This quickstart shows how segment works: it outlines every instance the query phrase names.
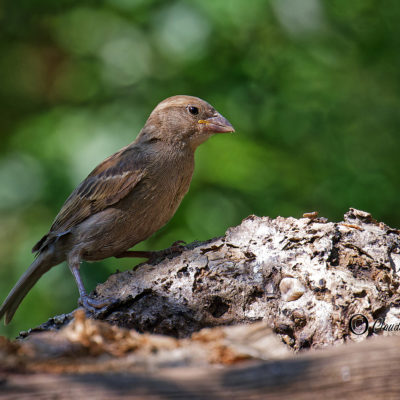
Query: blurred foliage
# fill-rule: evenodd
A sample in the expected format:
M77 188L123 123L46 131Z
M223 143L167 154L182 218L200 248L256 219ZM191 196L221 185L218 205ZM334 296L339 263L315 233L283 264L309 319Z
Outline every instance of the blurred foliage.
M1 302L32 260L31 247L46 231L69 193L100 161L134 139L154 106L169 95L190 94L206 99L231 121L238 133L214 137L198 149L196 170L190 191L172 221L138 249L158 249L167 247L176 240L202 240L221 235L249 214L300 217L303 212L317 210L324 216L338 221L350 206L373 212L374 217L396 227L400 227L400 187L398 150L400 145L400 3L390 0L384 3L374 0L252 0L195 0L190 2L158 0L57 0L16 1L4 0L0 6L0 128L1 141L0 164L0 284ZM22 304L10 326L0 328L0 333L10 336L42 322L51 316L69 311L76 306L78 292L66 264L53 269L41 279ZM111 259L82 268L87 288L91 289L117 269L131 268L135 261Z

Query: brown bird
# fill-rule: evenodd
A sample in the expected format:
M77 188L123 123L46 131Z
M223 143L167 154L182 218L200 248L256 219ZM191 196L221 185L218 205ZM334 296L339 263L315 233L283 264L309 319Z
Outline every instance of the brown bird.
M99 164L77 188L69 196L54 221L48 233L33 247L32 252L36 253L36 258L11 291L0 308L0 319L5 315L5 325L10 322L20 303L39 278L52 267L66 260L78 286L81 304L87 309L101 308L108 303L88 297L81 279L79 269L81 260L92 261L100 260L110 257L150 257L152 252L127 251L133 246L149 237L163 226L171 219L189 188L194 168L194 153L197 147L215 133L234 132L232 125L208 103L196 97L179 95L167 98L156 106L134 142L123 148Z

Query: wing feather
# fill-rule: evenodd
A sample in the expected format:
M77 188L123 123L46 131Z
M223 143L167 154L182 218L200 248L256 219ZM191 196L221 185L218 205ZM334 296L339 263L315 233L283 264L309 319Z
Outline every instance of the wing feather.
M67 199L53 223L48 234L43 237L33 248L33 252L39 251L53 240L61 235L68 233L71 229L92 215L116 203L122 199L133 190L136 185L143 179L146 174L143 161L142 163L137 155L141 154L133 148L126 147L105 160L98 166L91 173L71 194Z

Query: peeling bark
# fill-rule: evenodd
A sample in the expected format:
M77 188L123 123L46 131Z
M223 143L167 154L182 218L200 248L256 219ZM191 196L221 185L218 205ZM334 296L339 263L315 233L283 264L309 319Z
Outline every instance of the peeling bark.
M400 299L399 293L400 245L399 231L376 221L367 212L351 209L345 214L343 222L334 223L310 213L308 218L275 218L249 216L238 226L228 230L225 236L202 243L191 244L181 253L150 264L141 264L135 270L114 274L104 283L97 286L94 295L118 298L118 303L98 317L121 327L182 338L206 327L265 321L294 350L342 343L347 340L360 340L360 337L351 333L348 326L351 316L360 312L371 322L381 316L391 323L399 323ZM61 326L71 317L59 318L59 322L50 321L45 329ZM370 325L369 335L374 334Z
M302 400L313 398L336 399L399 399L400 387L398 376L400 369L400 336L378 337L359 343L354 343L317 350L307 350L294 357L263 322L231 327L205 329L195 334L189 339L176 339L165 336L142 334L86 318L83 312L77 313L73 323L57 332L42 332L30 335L28 340L12 342L0 339L0 399L98 399L285 399Z
M0 398L8 399L32 396L36 398L152 398L235 398L239 399L284 398L298 399L319 398L400 398L398 342L400 303L399 293L400 247L399 231L376 221L366 212L350 209L343 222L333 223L310 212L303 219L248 216L239 226L229 229L224 237L186 246L184 252L147 264L142 264L134 270L115 274L96 288L94 295L117 298L112 307L87 319L83 311L55 317L39 327L23 335L26 339L12 342L0 337ZM360 335L350 332L349 321L354 314L363 314L370 323L367 331ZM373 322L378 320L393 331L373 330ZM377 337L362 343L342 344L381 335L393 335L393 337ZM355 332L363 327L354 325Z

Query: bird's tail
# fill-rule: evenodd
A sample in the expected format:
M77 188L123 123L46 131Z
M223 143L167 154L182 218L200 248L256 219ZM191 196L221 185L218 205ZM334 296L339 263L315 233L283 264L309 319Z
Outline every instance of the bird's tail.
M6 298L0 309L0 320L5 316L5 325L7 325L12 319L19 305L23 299L38 280L45 273L53 266L57 264L51 255L51 251L47 250L39 254L27 270L21 277Z

